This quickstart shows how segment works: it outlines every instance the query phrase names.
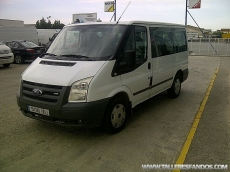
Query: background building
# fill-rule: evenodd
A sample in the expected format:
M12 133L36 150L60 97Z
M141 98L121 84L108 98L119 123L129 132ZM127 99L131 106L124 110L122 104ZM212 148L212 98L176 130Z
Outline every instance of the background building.
M217 31L225 33L230 33L230 28L223 28Z
M211 29L207 29L201 28L200 30L200 28L193 26L187 25L187 26L186 30L188 35L191 35L189 34L194 35L198 35L198 38L202 38L203 36L203 34L202 33L203 32L204 33L206 37L212 37L212 30ZM203 31L201 33L201 30Z
M16 20L10 20L4 19L0 19L0 27L17 26L15 27L24 27L24 21Z
M16 20L14 20L0 19L0 41L4 41L5 42L7 41L18 40L18 39L30 41L36 44L38 44L38 37L37 30L35 26L35 24L24 24L24 21Z

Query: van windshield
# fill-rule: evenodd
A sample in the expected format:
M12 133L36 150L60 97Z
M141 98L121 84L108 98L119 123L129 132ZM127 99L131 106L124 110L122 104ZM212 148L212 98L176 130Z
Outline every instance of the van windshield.
M47 54L51 54L62 57L59 59L74 60L84 60L103 61L107 60L111 58L121 38L124 33L126 26L122 25L76 25L63 28L48 50ZM42 58L50 58L46 56Z

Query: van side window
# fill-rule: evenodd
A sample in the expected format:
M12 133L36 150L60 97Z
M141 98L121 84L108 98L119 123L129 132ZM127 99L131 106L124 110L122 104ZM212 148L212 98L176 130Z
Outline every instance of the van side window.
M125 61L126 57L126 56L125 52L131 50L135 50L135 40L134 33L134 29L133 29L127 41L124 49L122 53L122 61Z
M174 49L175 53L179 53L185 51L187 51L187 46L186 33L184 29L174 29L173 34L174 45Z
M151 28L150 31L151 46L151 50L152 58L154 58L158 56L158 51L157 53L158 48L156 42L157 41L154 35L154 29L158 29L156 28ZM159 44L158 45L159 47Z
M126 60L126 52L131 50L135 51L135 57L136 67L140 65L146 61L147 59L147 31L145 27L139 26L134 26L132 30L126 43L121 55L121 62L125 62Z
M173 42L172 30L171 28L167 28L161 27L159 28L150 28L151 41L152 40L154 40L157 45L158 55L158 56L162 56L169 55L174 53Z
M136 50L135 48L136 52L136 63L138 64L142 64L145 60L147 57L147 32L145 27L137 26L135 28L135 40Z

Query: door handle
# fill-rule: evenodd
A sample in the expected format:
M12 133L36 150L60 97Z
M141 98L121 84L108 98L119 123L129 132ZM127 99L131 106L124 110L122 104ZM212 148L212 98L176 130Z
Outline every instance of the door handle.
M149 61L148 66L149 71L151 68L151 63Z
M150 77L149 78L149 86L152 86L152 79L154 78Z

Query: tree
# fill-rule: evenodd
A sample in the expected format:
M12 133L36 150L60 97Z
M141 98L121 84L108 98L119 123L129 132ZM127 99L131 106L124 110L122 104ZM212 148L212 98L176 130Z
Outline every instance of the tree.
M43 16L42 19L37 21L35 25L37 29L61 29L65 26L64 24L59 21L61 20L55 20L53 24L52 24L50 20L49 19L47 23L46 21Z
M55 20L52 28L55 29L62 29L65 25L61 23L60 24L60 20Z
M47 29L51 29L53 26L50 20L49 19L46 25Z
M42 19L37 21L35 26L36 26L37 29L46 29L46 21L43 16Z

